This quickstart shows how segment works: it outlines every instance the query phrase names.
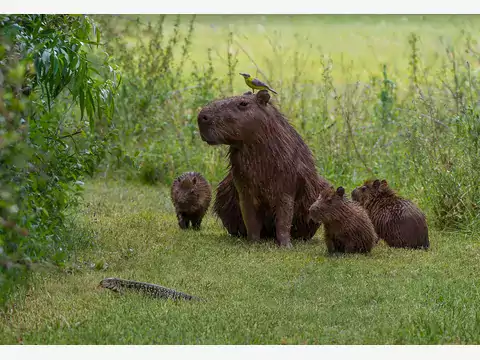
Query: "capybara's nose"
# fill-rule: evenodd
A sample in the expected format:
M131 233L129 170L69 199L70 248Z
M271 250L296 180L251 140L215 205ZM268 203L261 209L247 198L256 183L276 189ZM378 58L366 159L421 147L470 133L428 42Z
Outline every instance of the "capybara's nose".
M198 118L198 122L201 124L207 124L211 122L211 118L204 112L203 111L199 113Z

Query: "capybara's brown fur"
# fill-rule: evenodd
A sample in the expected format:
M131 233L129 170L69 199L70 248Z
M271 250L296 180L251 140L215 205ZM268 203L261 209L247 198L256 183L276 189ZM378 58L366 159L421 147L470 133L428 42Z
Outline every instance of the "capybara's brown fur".
M338 187L336 191L331 187L322 191L316 201L312 205L309 210L309 214L313 221L324 223L324 237L327 247L329 253L369 253L378 240L378 238L373 225L365 209L357 203L346 198L344 187Z
M356 201L366 209L375 227L377 233L390 247L421 249L428 249L430 245L426 218L423 212L412 202L399 196L394 190L389 187L386 180L375 179L366 181L362 186L355 188L352 192L352 199Z
M210 204L212 194L210 185L200 173L196 172L186 172L175 179L171 188L171 198L174 205L177 217L178 223L181 229L187 229L191 224L193 229L198 230Z
M217 186L215 200L213 206L214 213L221 219L223 225L227 230L230 235L240 237L246 237L247 233L245 225L242 218L241 210L239 204L238 192L236 190L233 181L233 176L231 171L229 171L226 177ZM263 224L260 237L263 239L275 237L274 221L266 222L269 220L264 218L265 223Z
M241 234L246 230L248 239L257 240L264 236L274 235L278 245L291 247L291 237L308 239L312 237L320 225L307 218L310 205L315 201L320 190L331 185L316 172L312 153L300 136L281 113L269 102L270 98L268 91L262 90L255 95L250 93L214 101L203 108L198 115L198 124L202 140L211 145L229 145L230 173L222 182L217 195L215 210L228 230Z

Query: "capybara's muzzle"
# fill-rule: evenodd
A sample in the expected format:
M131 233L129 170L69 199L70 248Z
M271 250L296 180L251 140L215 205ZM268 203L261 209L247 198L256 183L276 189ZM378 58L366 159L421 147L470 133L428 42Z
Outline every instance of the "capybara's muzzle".
M202 109L198 115L197 120L198 125L200 134L202 141L206 142L210 145L214 145L218 143L214 138L212 134L212 127L214 123L213 118L213 117L209 112L204 109Z

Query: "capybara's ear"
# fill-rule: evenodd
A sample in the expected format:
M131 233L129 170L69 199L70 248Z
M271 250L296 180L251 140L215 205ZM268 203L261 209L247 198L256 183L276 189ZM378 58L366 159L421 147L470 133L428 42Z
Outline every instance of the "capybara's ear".
M381 182L381 186L383 187L387 187L388 185L386 178L385 180L384 178Z
M345 189L344 188L340 186L340 187L337 188L336 193L338 196L343 197L345 193Z
M261 90L257 93L256 97L259 104L265 105L269 102L270 98L270 95L268 91L266 90Z
M192 183L191 179L187 178L185 180L184 178L180 185L180 187L184 189L188 189L191 188L192 184Z
M380 185L380 181L381 180L377 179L373 182L373 187L377 189L377 187L378 189Z
M242 95L250 95L254 94L250 91L246 92Z

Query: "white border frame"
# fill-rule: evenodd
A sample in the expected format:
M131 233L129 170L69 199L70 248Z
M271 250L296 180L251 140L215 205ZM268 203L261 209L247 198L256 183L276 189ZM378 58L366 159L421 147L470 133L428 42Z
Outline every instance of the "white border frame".
M44 345L46 346L0 346L0 353L3 359L35 358L37 360L45 359L52 360L78 360L84 360L93 358L110 359L131 359L148 358L152 359L155 355L172 360L186 359L195 360L238 360L273 359L278 360L295 358L304 360L311 359L340 359L397 360L460 359L464 360L471 359L478 359L480 355L480 346L459 346L455 345L443 346L375 346L371 345L359 346L288 346L284 345L272 346L216 346L194 345L176 346L170 345L158 346L58 346Z
M0 12L5 14L14 13L55 13L136 14L158 13L169 14L328 14L480 14L480 2L469 0L429 1L407 0L391 2L379 0L350 0L322 2L310 0L298 0L286 2L279 0L241 0L237 1L213 0L184 0L166 1L138 0L126 2L120 2L113 0L85 0L68 2L64 0L1 0ZM74 360L78 359L85 360L91 357L107 359L113 356L117 359L128 359L158 355L177 360L186 358L194 360L207 359L211 360L224 359L234 360L239 359L285 359L294 357L303 359L316 358L322 355L328 359L408 360L419 359L447 359L456 358L464 360L480 358L480 346L199 346L46 346L0 346L0 358L10 360L22 358Z
M469 0L425 0L421 1L415 0L392 1L378 0L352 0L332 1L298 0L291 1L273 0L239 0L235 1L215 0L176 0L172 1L138 0L132 1L96 0L67 1L63 0L2 0L0 6L0 13L61 13L76 14L80 13L111 14L145 14L149 13L176 14L308 14L316 13L321 14L471 14L480 13L480 2Z

